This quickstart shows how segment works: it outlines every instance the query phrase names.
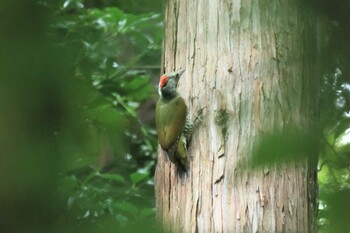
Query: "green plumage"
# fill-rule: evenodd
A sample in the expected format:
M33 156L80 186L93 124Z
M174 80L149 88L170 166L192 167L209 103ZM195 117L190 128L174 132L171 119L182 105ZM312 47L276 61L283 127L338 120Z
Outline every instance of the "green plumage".
M186 171L188 166L187 146L190 140L192 130L192 126L187 114L187 107L184 100L177 92L176 88L180 77L184 70L177 72L173 72L167 73L161 76L158 90L160 97L156 106L156 125L159 143L162 149L167 152L169 159L183 170Z
M160 98L156 106L156 125L159 142L163 150L167 151L169 158L172 162L176 162L180 161L182 165L185 165L187 160L187 154L186 147L182 133L185 125L187 112L187 107L182 97L177 96L173 98L168 100L163 98Z

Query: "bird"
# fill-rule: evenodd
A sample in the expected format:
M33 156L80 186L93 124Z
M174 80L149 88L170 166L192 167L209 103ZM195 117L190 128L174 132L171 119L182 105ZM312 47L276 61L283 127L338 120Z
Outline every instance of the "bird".
M156 117L156 129L159 143L162 149L167 152L168 158L172 162L178 167L180 171L188 171L188 160L187 149L191 139L192 131L192 124L188 112L188 108L183 97L181 97L177 91L177 85L181 76L185 70L181 70L176 72L170 72L163 74L160 78L158 88L159 100L157 101L155 119Z

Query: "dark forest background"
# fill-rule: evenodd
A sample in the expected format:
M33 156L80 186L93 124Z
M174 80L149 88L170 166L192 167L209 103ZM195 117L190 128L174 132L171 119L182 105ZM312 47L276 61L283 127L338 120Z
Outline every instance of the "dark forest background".
M157 83L160 73L163 33L163 10L165 2L158 0L66 0L62 1L36 0L1 0L0 5L0 227L0 232L141 232L158 232L155 220L153 176L156 162L157 141L154 126L154 108L157 97ZM317 140L319 151L318 175L319 179L319 232L350 232L350 119L350 1L309 0L307 7L311 7L319 13L321 67L320 84L320 121ZM269 141L269 146L278 150L279 141ZM266 162L274 162L274 158L269 158Z

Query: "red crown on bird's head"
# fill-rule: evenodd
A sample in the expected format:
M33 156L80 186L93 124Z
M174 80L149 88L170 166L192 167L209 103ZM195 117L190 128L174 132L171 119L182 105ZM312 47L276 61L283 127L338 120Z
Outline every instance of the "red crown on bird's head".
M164 76L163 74L160 78L159 85L161 88L165 86L167 84L168 80L168 76L164 74Z

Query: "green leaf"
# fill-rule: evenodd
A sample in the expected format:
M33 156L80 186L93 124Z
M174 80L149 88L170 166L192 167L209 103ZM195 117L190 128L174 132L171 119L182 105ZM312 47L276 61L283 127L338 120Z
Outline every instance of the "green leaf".
M144 218L155 215L156 211L155 212L155 208L144 208L143 210L142 208L141 214L141 218Z
M132 180L133 185L136 185L142 181L143 181L149 177L149 173L145 172L146 173L142 172L143 173L139 172L134 172L136 173L132 173L130 176L131 182Z
M285 128L282 132L275 131L273 133L261 136L258 143L254 146L252 162L254 166L255 165L272 164L276 163L289 162L297 160L304 160L305 158L316 159L318 152L319 143L319 139L317 130L313 131L301 131L297 132L297 127L290 126Z
M115 181L120 183L125 184L126 182L124 177L118 174L99 174L98 176L105 179Z
M126 226L129 221L130 220L126 217L120 214L116 215L116 218L119 223L123 226Z
M138 207L134 205L129 202L125 202L121 203L117 203L114 205L116 209L123 211L132 215L133 216L137 216L138 212L139 214L139 209Z

